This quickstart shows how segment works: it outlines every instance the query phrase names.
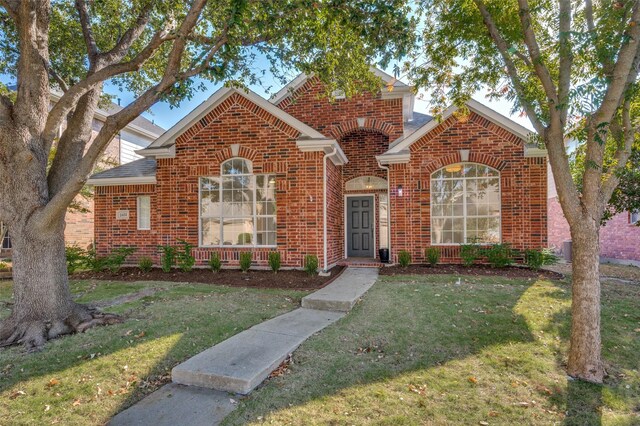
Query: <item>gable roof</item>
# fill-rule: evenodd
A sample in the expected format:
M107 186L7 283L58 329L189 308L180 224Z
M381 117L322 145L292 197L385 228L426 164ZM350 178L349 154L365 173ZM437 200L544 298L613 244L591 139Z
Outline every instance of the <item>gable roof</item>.
M272 96L269 100L272 104L278 104L282 101L287 98L306 83L312 76L304 73L301 73ZM383 92L383 94L388 93L385 97L399 97L398 94L402 95L412 90L412 87L379 69L374 66L370 67L370 71L382 79L385 83L393 85L394 89L392 92Z
M426 120L421 127L409 134L406 134L390 144L389 149L383 154L376 157L379 161L386 164L404 162L410 161L410 146L434 129L441 123L454 114L458 109L454 104L444 111L441 120ZM527 146L527 142L534 132L517 123L511 119L495 111L483 104L475 100L471 99L464 104L471 111L501 127L525 141L525 156L546 156L546 150L531 147Z
M274 105L254 92L227 87L223 87L217 91L172 127L164 133L150 145L145 149L136 152L146 156L171 155L171 148L175 143L176 139L229 97L234 94L242 96L292 127L301 133L300 139L315 140L332 140Z

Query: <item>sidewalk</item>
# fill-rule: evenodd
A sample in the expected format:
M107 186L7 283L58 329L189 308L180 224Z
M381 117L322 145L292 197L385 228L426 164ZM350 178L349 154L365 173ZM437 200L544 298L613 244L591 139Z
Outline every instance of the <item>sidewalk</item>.
M175 367L172 371L172 384L163 387L135 405L117 415L111 420L110 425L142 425L151 424L158 426L185 423L192 425L218 425L235 407L234 393L246 395L262 383L297 347L314 334L342 318L375 282L378 276L378 270L374 268L355 268L349 267L334 281L326 287L303 298L301 308L254 326L206 350Z

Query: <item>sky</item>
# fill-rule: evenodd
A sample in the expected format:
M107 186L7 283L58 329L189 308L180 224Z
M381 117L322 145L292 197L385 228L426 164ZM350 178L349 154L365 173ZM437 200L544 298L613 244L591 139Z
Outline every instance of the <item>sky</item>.
M177 108L171 108L166 102L160 102L154 105L149 112L144 112L143 116L166 130L170 128L200 104L210 97L222 84L215 84L203 80L206 90L202 91L197 91L191 99L183 100ZM473 98L501 114L511 118L511 119L529 129L534 129L527 118L517 115L510 115L511 104L504 100L496 101L485 98L487 91L480 91L473 96ZM279 90L283 85L267 72L260 84L252 85L248 87L263 97L268 98ZM124 107L135 99L135 94L121 91L117 86L107 83L104 88L105 92L115 96L114 102L119 102ZM416 96L414 111L430 114L429 96L428 91L423 89L418 92L424 96ZM6 75L0 75L0 82L9 85L15 84L15 77ZM268 69L268 64L257 62L255 69ZM289 76L292 81L298 74L293 70ZM391 67L386 72L393 75ZM411 82L404 79L404 83L411 84Z
M167 130L209 97L223 85L204 81L207 90L196 92L192 99L182 101L178 108L171 108L167 103L161 102L153 106L149 112L142 114L151 121ZM484 104L503 115L508 117L529 129L534 129L527 118L517 115L510 115L511 104L505 100L497 101L486 99L486 91L480 91L473 96L474 99ZM263 80L261 85L253 85L248 87L258 94L268 99L272 95L282 88L282 84L268 75ZM118 87L111 85L105 85L105 92L114 95L120 99L121 105L125 106L135 98L133 94L120 91ZM419 93L424 97L416 96L414 111L429 114L431 108L428 99L428 92L420 89ZM291 81L297 75L293 71L290 76ZM393 73L390 69L385 71L392 75ZM412 82L404 80L404 82L409 84Z

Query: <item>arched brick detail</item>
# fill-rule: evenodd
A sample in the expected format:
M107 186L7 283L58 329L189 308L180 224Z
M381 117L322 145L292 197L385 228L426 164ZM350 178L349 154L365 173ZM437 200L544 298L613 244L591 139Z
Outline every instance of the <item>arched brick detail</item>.
M460 151L438 158L425 164L424 167L425 171L430 174L445 166L452 164L463 162L460 155ZM504 161L486 154L474 153L472 150L469 155L469 160L464 162L476 163L488 166L501 171L506 167L507 163Z
M394 134L396 134L397 130L392 124L373 118L365 118L362 126L360 126L357 119L353 119L332 126L327 133L337 140L348 134L358 131L363 131L378 132L383 134L388 137Z
M180 144L191 139L207 127L207 125L233 106L238 105L249 111L250 113L293 138L297 138L301 133L288 124L273 115L268 111L257 105L250 100L236 93L234 93L224 100L220 104L210 111L201 119L186 130L176 138L176 142Z

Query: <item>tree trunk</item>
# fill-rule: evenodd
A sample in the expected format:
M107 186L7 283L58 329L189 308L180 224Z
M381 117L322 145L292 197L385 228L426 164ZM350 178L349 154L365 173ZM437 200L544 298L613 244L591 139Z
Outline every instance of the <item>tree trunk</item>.
M118 316L102 314L96 310L77 304L72 300L66 266L64 235L64 216L43 231L31 225L29 221L9 225L12 238L13 264L14 304L11 315L0 325L0 347L22 342L29 350L39 349L47 340L62 335L85 330L90 327L100 324L119 322Z
M571 227L571 232L573 244L572 263L572 318L570 347L567 371L570 376L591 382L602 383L605 373L601 357L600 306L599 249L599 226L592 218L583 218L580 223Z

